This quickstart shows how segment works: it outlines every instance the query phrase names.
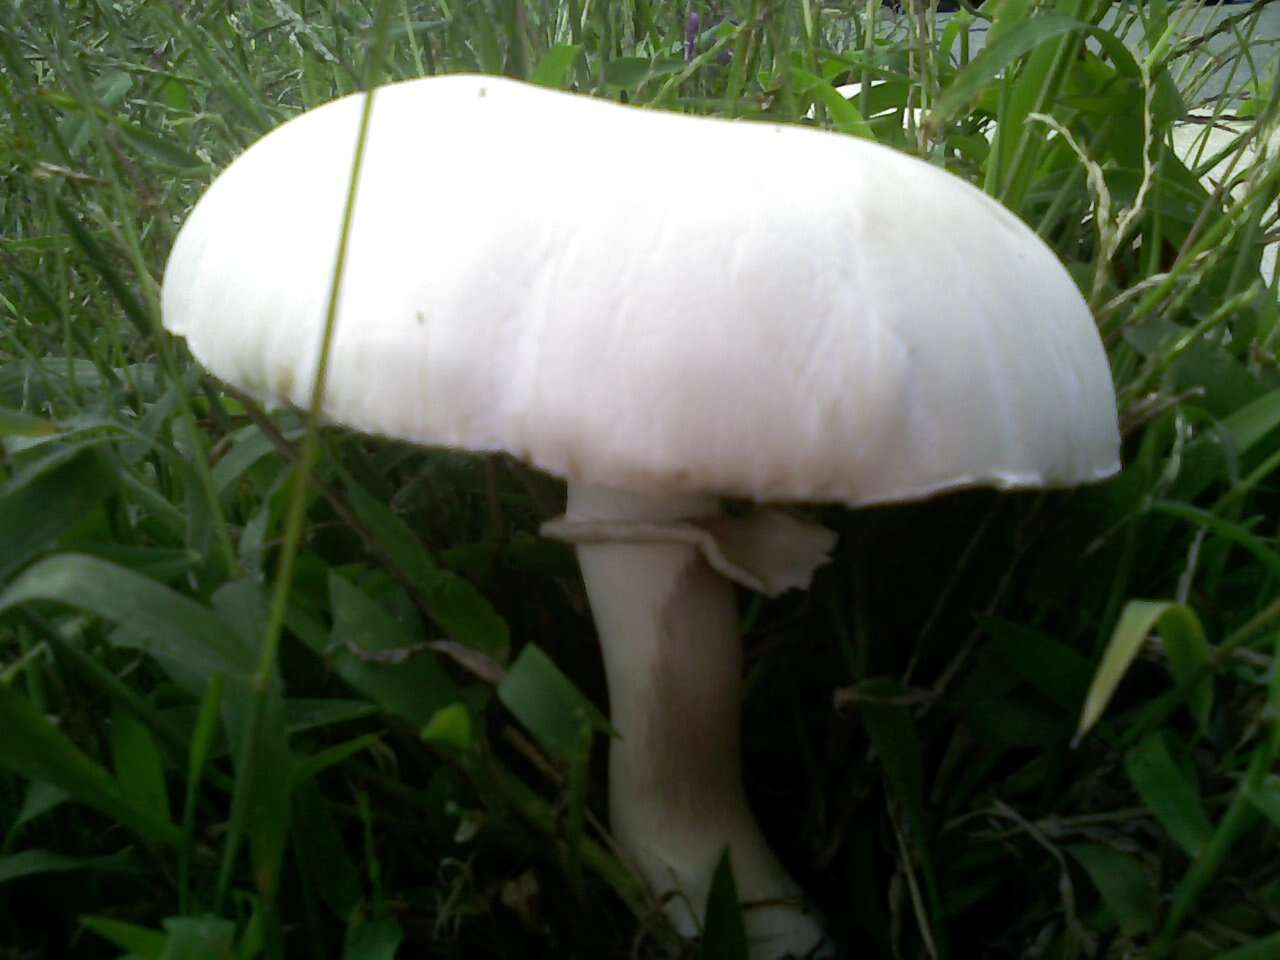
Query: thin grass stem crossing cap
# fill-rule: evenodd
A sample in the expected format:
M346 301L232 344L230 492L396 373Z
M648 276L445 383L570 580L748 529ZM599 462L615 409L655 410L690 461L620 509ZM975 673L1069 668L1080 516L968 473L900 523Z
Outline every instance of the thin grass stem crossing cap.
M867 141L796 126L709 119L630 107L492 77L456 75L389 84L374 99L322 413L336 424L424 444L509 453L574 482L662 494L712 493L758 500L841 501L853 505L916 498L955 486L1063 486L1102 478L1119 467L1116 407L1109 366L1090 313L1066 270L1034 232L990 197L936 167ZM215 180L183 227L165 272L162 317L212 373L269 403L309 403L363 97L357 93L307 112L260 139Z

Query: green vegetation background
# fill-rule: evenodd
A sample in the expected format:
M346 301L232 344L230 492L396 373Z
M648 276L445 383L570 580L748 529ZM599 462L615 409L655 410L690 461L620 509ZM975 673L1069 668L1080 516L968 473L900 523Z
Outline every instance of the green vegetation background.
M309 426L299 414L268 416L205 376L158 327L158 280L178 225L204 186L249 143L291 115L373 81L475 69L686 112L820 124L925 156L1000 197L1059 253L1089 298L1114 363L1125 441L1123 474L1079 493L1008 496L972 492L917 505L820 515L842 534L837 555L807 594L744 601L748 790L770 837L853 957L1280 957L1280 779L1280 558L1277 542L1280 405L1276 291L1258 273L1261 242L1275 236L1280 160L1252 158L1278 115L1274 44L1249 44L1264 3L1230 8L1212 48L1181 5L1080 0L991 0L942 23L928 6L741 0L703 8L693 58L685 58L686 7L641 0L334 3L271 0L202 4L21 1L0 5L0 858L0 957L564 957L743 956L732 898L713 900L703 943L680 946L602 831L605 742L585 720L606 699L593 634L571 552L535 537L561 492L514 462L417 449ZM1171 126L1195 109L1233 120L1234 142L1181 160L1168 147ZM1205 82L1224 70L1233 99L1204 103ZM690 191L717 171L690 156ZM833 87L853 81L863 90L848 102ZM1216 185L1199 176L1225 157Z

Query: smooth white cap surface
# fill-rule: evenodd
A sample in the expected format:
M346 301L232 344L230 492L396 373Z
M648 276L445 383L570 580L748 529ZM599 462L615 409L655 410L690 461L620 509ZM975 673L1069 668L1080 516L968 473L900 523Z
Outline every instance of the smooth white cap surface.
M491 77L447 76L387 85L375 97L323 411L336 424L426 444L508 452L552 474L600 486L656 493L706 492L764 500L837 500L852 504L908 499L958 485L1064 486L1103 477L1118 468L1116 408L1108 364L1089 310L1054 254L1016 217L961 179L871 142L805 128L707 119L628 107ZM164 278L163 317L212 373L268 402L308 404L363 96L355 94L305 113L255 143L213 183L180 232Z

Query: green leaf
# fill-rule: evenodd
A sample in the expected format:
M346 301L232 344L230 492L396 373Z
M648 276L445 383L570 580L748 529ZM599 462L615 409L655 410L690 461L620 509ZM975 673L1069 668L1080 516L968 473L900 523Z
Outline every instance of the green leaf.
M530 79L534 84L557 89L564 87L571 71L582 56L584 48L579 44L570 44L562 43L554 46L546 52L533 73Z
M1276 826L1280 828L1280 782L1268 781L1255 786L1250 785L1246 789L1246 794L1251 803Z
M69 795L64 791L48 783L40 781L32 781L29 786L22 807L10 831L11 838L19 827L40 817L69 799Z
M1126 604L1103 654L1084 704L1075 738L1077 743L1097 722L1151 631L1158 627L1169 655L1171 671L1179 682L1185 682L1209 662L1209 648L1197 616L1187 605L1166 601L1133 600ZM1212 706L1213 690L1210 678L1205 677L1190 696L1190 709L1202 729L1206 726Z
M362 700L347 700L335 698L314 699L290 698L285 704L288 729L291 734L349 722L365 718L378 712L377 707Z
M59 451L52 457L14 477L0 493L0 549L0 583L40 554L56 546L60 539L82 521L91 510L114 490L115 478L104 457L93 449L79 447L66 453ZM39 469L52 460L48 469Z
M1245 526L1228 520L1212 512L1181 502L1158 499L1149 504L1152 511L1186 520L1206 528L1222 539L1235 543L1254 556L1261 566L1268 570L1273 579L1280 579L1280 557L1268 542L1254 534Z
M161 960L164 954L168 938L163 932L150 929L126 922L104 917L85 916L80 919L82 925L110 942L119 948L127 951L131 960Z
M362 924L349 930L343 960L393 960L404 937L403 930L395 917L391 917Z
M1189 501L1205 490L1219 474L1226 459L1242 457L1274 431L1280 428L1280 390L1272 390L1224 419L1217 430L1206 431L1196 438L1187 448L1183 466L1170 496L1176 499Z
M258 426L250 426L239 432L231 449L219 459L212 469L213 486L221 498L227 496L247 471L260 461L275 452L275 447L270 438L259 430Z
M948 121L975 99L982 88L993 81L1017 60L1042 44L1073 32L1088 28L1086 24L1074 18L1054 14L1040 13L1033 17L1015 18L1017 22L998 31L993 30L984 49L957 73L934 107L934 111L940 122Z
M174 77L168 77L161 86L160 92L167 106L178 111L188 111L191 107L190 97L186 85Z
M1088 688L1090 677L1090 664L1076 652L1049 634L1022 625L982 615L978 621L991 637L993 651L1007 667L1028 683L1041 695L1056 705L1071 711L1075 710Z
M184 916L164 919L163 925L168 935L162 960L233 960L236 928L233 922L216 916Z
M199 697L211 677L219 673L231 676L248 676L252 670L252 657L236 635L211 611L192 600L137 573L96 558L74 554L62 554L39 561L26 569L0 596L0 613L33 601L53 601L80 609L127 626L113 634L113 642L143 649L158 660L180 685Z
M8 687L0 686L0 729L5 733L0 739L0 765L29 780L46 782L64 791L78 802L94 808L147 839L171 845L179 843L180 833L174 825L135 803L103 768L82 752L64 735L39 714L25 697Z
M187 778L182 821L183 838L179 853L179 874L180 902L185 906L189 895L191 863L194 857L196 824L200 791L218 733L225 678L219 673L213 677L201 699L200 708L191 734L187 768Z
M120 120L115 125L137 149L151 158L168 167L174 172L189 176L203 175L209 166L198 157L169 140L139 125Z
M162 582L171 582L182 578L203 562L203 558L186 548L161 548L114 543L84 542L77 541L74 546L78 552L126 568L151 580Z
M291 774L295 784L314 778L329 769L342 764L353 756L376 747L379 743L379 735L370 733L347 740L301 758L292 765Z
M1124 934L1130 936L1145 932L1154 928L1159 899L1151 876L1136 859L1109 847L1097 844L1075 844L1065 848L1084 869L1097 889L1104 903Z
M418 729L428 724L437 710L460 700L460 690L432 653L420 649L423 638L390 615L382 606L336 573L329 572L329 589L334 621L328 645L318 650L329 666L354 688L372 699L381 707L401 717Z
M421 737L425 740L446 745L461 751L468 751L474 744L474 735L470 713L464 703L454 703L438 709L421 731Z
M15 436L31 438L55 435L58 431L58 426L49 420L6 408L0 407L0 437L9 436Z
M246 676L228 676L223 709L228 738L235 752L236 779L233 791L229 834L234 837L247 830L253 862L253 877L258 894L268 902L275 896L287 838L294 762L288 745L283 686L278 670L273 667L264 679L255 671ZM243 637L262 638L266 633L266 598L259 584L249 578L222 584L212 599L222 619ZM225 845L219 887L228 881L235 845Z
M293 817L291 823L294 841L292 847L305 882L313 884L320 897L338 919L346 921L362 897L360 874L332 815L330 802L321 792L315 781L307 781L298 785L293 796Z
M904 692L896 681L886 678L874 678L861 685L860 690L867 697L859 702L859 712L883 768L888 791L904 813L909 824L911 839L923 877L930 914L936 917L940 914L937 875L929 845L929 825L926 819L922 744L912 714L898 700ZM945 931L940 925L931 932L936 942L941 939Z
M149 729L129 710L117 702L112 707L111 742L113 759L117 777L123 790L138 807L146 810L159 819L167 820L170 814L168 793L166 786L163 758Z
M528 643L508 670L497 691L499 698L515 717L529 729L548 752L565 762L572 762L579 752L581 741L580 731L584 726L598 732L611 732L608 721L539 647Z
M509 655L510 641L506 623L480 591L465 579L440 567L402 519L349 477L346 484L350 501L360 518L373 532L379 545L399 569L416 587L432 618L456 640L503 663Z
M607 720L538 647L527 645L498 686L497 696L531 732L549 754L567 767L562 834L566 852L566 871L574 888L581 891L581 881L591 745L596 732L613 733Z
M687 66L683 59L666 58L656 59L645 57L620 57L607 61L604 70L604 78L607 85L627 90L635 90L650 80L679 72Z
M1197 857L1212 835L1213 828L1203 808L1197 784L1187 764L1181 764L1176 761L1174 752L1177 747L1166 732L1160 731L1149 735L1129 750L1125 758L1126 771L1138 794L1172 839L1191 857Z
M859 712L882 765L888 790L907 815L920 853L927 856L923 769L923 749L909 709L893 701L903 693L894 680L875 679L861 685L860 690L866 698L859 701Z
M1216 954L1214 960L1272 960L1280 955L1280 933L1275 933L1263 937L1251 943L1223 953Z
M1235 445L1235 452L1241 454L1247 453L1273 430L1280 428L1280 390L1272 390L1225 419L1224 424L1228 430Z
M875 135L856 106L844 97L827 81L794 66L791 71L791 75L801 97L822 104L830 113L835 129L843 133L868 139L875 140Z
M118 873L139 872L129 850L107 856L89 857L68 856L40 849L30 849L14 854L0 856L0 884L28 876L54 872L105 872Z
M725 849L720 858L712 878L707 898L703 929L703 939L700 954L701 960L749 960L748 940L742 906L736 888L729 849Z

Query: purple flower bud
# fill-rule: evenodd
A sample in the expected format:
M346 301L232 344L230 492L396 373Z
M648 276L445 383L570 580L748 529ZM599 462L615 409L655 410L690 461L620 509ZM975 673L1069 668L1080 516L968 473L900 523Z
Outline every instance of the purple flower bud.
M692 61L695 55L697 42L700 26L700 15L695 11L690 11L686 24L684 39L685 43L685 62Z

